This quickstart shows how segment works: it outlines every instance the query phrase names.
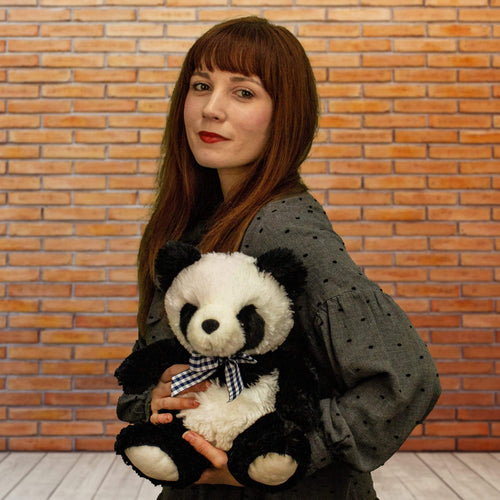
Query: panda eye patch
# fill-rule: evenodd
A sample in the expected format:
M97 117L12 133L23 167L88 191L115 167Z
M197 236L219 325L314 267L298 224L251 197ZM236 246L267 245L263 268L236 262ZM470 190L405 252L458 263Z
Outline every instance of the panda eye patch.
M261 341L264 335L265 324L263 319L256 310L255 305L247 305L241 309L237 316L238 319L244 331L246 339L245 349L255 348Z
M181 308L180 314L180 327L183 334L186 335L187 333L187 328L191 319L197 310L198 308L192 304L188 303Z

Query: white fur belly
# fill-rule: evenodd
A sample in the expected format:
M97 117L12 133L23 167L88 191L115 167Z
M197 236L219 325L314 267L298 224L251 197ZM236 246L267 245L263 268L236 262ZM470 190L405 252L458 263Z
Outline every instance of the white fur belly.
M228 402L228 389L213 382L205 392L196 393L196 398L200 404L198 408L179 411L178 417L182 419L186 428L193 430L203 436L215 446L224 450L229 450L235 438L262 416L274 411L275 407L276 394L278 390L278 372L276 371L271 374L260 377L257 383L248 388L243 388L242 392L232 401Z

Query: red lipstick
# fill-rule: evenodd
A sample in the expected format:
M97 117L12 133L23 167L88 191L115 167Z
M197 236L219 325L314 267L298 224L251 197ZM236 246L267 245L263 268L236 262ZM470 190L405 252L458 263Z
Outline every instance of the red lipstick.
M226 141L227 139L224 137L214 133L203 131L199 133L199 135L200 139L204 142L210 144L218 142Z

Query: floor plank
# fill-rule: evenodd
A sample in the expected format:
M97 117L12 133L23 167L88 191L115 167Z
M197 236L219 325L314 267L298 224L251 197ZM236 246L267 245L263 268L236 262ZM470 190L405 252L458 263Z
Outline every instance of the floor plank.
M500 497L500 491L493 487L476 472L465 463L454 455L449 453L419 453L418 457L430 468L463 500L498 500Z
M383 466L373 472L372 476L376 493L380 500L413 500L416 498L402 481L393 472L391 459Z
M441 500L460 500L460 497L444 483L443 483L433 470L426 466L415 454L400 453L392 457L383 468L391 472L394 478L398 478L412 494L415 499L420 500L438 499ZM381 496L381 500L393 500L390 496L385 499Z
M499 462L491 453L455 453L454 455L464 463L466 464L474 471L498 491L500 492L500 467ZM500 494L496 498L500 498Z
M160 486L154 486L149 480L144 480L142 483L137 499L140 500L156 500L162 489Z
M85 453L80 455L77 461L51 496L49 500L90 500L102 484L112 465L114 460L114 455L110 454L96 453Z
M25 500L29 499L44 500L48 499L78 459L80 455L73 453L47 453L23 479L5 498L5 500ZM19 457L24 457L24 454L20 454Z
M4 498L10 491L14 489L23 478L41 461L45 454L43 453L28 452L24 453L11 453L6 455L0 464L0 498Z
M143 481L131 468L126 466L120 457L115 456L111 467L106 477L105 481L101 484L92 500L138 500Z

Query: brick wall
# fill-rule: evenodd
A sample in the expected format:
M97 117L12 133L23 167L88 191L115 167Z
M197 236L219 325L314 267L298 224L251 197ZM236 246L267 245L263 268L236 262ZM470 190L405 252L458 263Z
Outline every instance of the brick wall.
M316 143L303 175L329 214L336 230L343 236L355 260L404 307L429 345L440 369L444 394L430 418L403 447L412 450L500 450L500 317L499 313L500 177L500 0L491 0L35 0L0 0L0 355L0 450L110 450L118 428L114 408L119 392L112 375L116 365L129 353L135 337L136 285L135 261L139 238L147 214L169 94L186 50L197 36L220 19L253 13L289 27L300 39L309 54L318 82L323 114Z

